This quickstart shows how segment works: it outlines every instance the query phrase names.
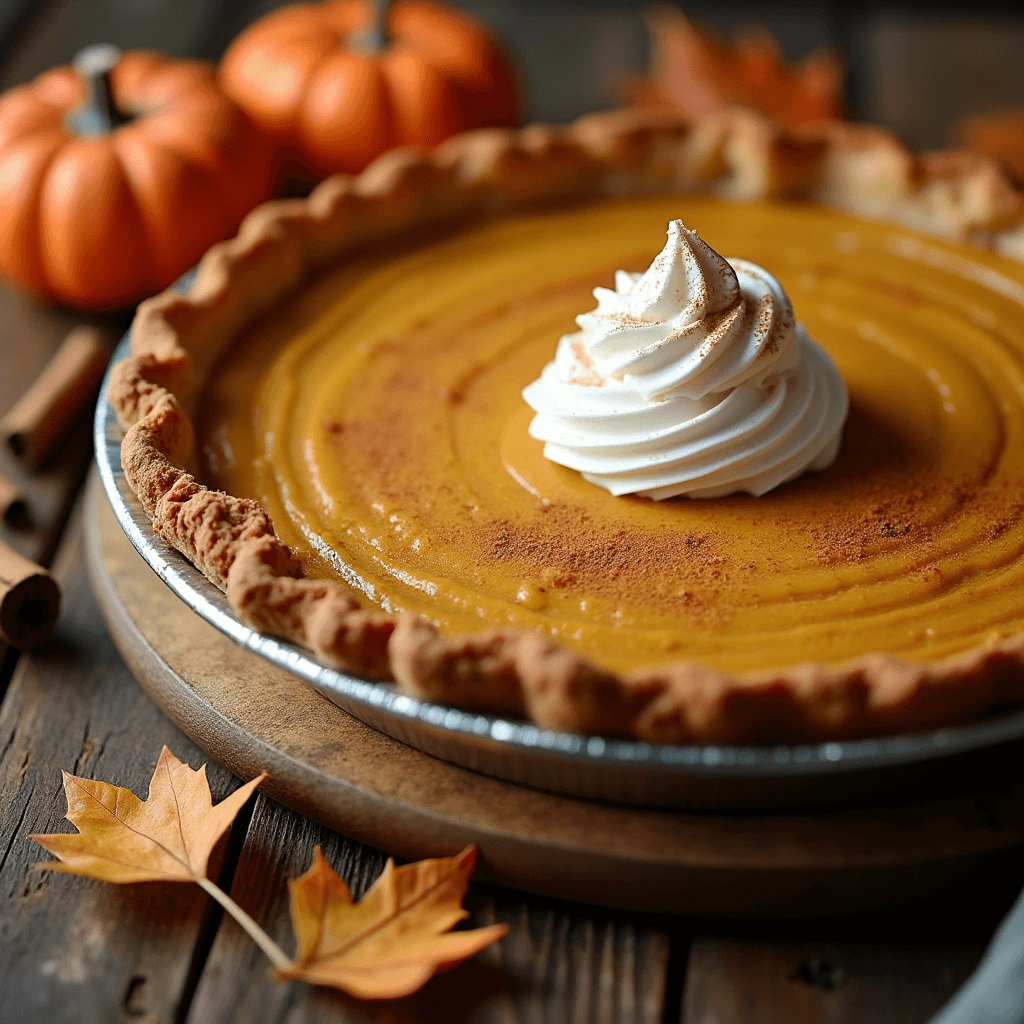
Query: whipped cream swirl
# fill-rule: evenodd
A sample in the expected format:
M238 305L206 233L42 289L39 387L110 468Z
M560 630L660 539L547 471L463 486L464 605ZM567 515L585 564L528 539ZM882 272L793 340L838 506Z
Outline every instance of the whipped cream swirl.
M750 261L724 259L678 220L669 223L667 244L643 275L617 271L614 290L595 288L596 309L575 318L580 330L560 338L555 357L522 395L535 412L529 434L545 442L544 455L617 495L716 497L743 490L759 496L807 471L825 469L837 456L849 404L845 384L831 359L796 322L791 305L775 277Z

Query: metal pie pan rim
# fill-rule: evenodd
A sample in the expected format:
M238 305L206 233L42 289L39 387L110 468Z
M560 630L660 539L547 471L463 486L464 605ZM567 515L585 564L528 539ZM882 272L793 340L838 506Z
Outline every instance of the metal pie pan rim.
M1024 710L1003 713L960 726L950 726L926 732L812 744L747 746L707 745L666 745L579 735L543 729L526 722L461 710L412 698L386 683L369 681L322 664L303 648L257 632L237 619L224 596L199 570L159 538L124 478L120 462L121 428L106 396L111 369L130 353L130 331L116 348L102 386L94 417L95 453L100 479L117 521L137 551L156 574L192 610L239 645L294 674L358 717L360 707L373 716L375 727L383 715L392 718L408 743L408 725L424 727L458 740L505 751L510 755L568 761L581 768L622 771L640 769L683 777L793 779L885 768L975 751L1024 737Z

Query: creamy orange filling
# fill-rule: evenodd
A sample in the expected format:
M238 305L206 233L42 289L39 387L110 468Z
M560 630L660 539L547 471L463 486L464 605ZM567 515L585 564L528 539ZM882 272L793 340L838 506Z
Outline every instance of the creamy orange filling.
M735 672L812 660L834 662L877 650L931 660L1024 630L1024 267L1003 258L810 206L729 204L701 198L659 197L601 201L574 208L517 215L344 264L241 339L214 374L201 402L200 436L206 482L264 503L283 539L298 550L310 575L339 575L380 609L420 611L452 635L507 625L539 629L606 665L622 669L686 659ZM617 498L542 457L542 444L527 436L531 414L519 391L537 376L597 285L609 286L615 269L643 270L661 245L668 219L680 217L723 255L753 260L778 278L811 336L829 351L846 380L852 407L838 461L760 498L738 495L713 500Z

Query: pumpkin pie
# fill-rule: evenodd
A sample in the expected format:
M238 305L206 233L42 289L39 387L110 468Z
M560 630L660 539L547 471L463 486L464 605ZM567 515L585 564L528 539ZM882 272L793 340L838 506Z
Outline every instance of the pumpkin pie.
M881 129L836 123L791 133L750 112L730 110L691 124L658 112L625 111L589 116L567 128L488 129L456 136L433 151L393 150L357 176L330 177L306 199L270 202L251 213L235 239L210 249L187 296L168 291L141 305L132 330L132 355L115 369L109 396L123 423L124 473L162 536L207 575L248 625L307 647L325 662L443 704L530 718L543 727L672 743L827 739L949 725L1024 694L1024 272L1024 200L992 161L955 151L917 157ZM836 371L844 431L760 494L706 487L703 498L618 493L566 459L545 457L545 424L530 426L542 400L528 390L598 293L617 316L676 221L671 238L728 255L731 265L758 268L788 297L807 343Z

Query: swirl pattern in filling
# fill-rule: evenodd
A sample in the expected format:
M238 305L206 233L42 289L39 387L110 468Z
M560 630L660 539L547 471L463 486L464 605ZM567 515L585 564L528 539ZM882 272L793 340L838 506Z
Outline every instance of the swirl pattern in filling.
M623 670L687 661L734 673L811 661L834 663L877 651L930 662L1024 633L1024 265L997 255L932 239L892 226L801 204L733 204L700 197L648 196L533 211L381 248L339 264L247 331L210 376L198 404L203 479L211 485L260 501L310 576L341 577L374 609L422 613L452 637L506 625L539 631L608 667ZM760 498L743 493L699 501L616 497L542 455L545 446L527 433L533 413L519 395L551 359L553 340L572 331L596 284L612 281L618 268L642 272L661 246L668 219L681 216L715 247L768 269L791 298L800 321L840 369L851 400L839 455L827 470L806 474Z

